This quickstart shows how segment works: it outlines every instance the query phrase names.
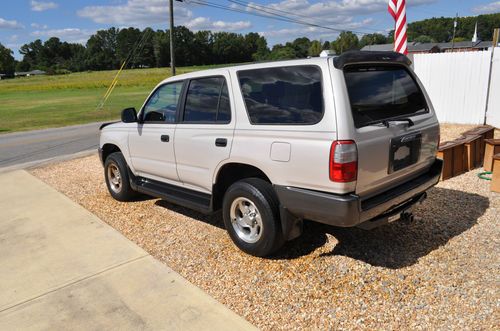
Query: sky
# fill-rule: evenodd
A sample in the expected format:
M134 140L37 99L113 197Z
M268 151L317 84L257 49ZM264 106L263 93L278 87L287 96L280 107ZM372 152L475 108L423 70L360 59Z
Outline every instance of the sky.
M335 40L340 30L353 30L359 35L377 32L385 33L393 28L394 22L387 11L387 0L274 0L268 1L252 0L184 0L184 2L174 1L175 25L184 25L194 31L199 30L226 31L239 33L258 32L266 37L270 46L304 36L312 39ZM149 26L155 29L168 29L168 0L0 0L0 43L13 50L15 58L20 59L19 47L37 39L45 40L53 36L58 37L63 41L85 43L89 36L98 30L113 27L132 27L143 28ZM470 16L487 13L500 13L500 1L484 0L407 0L407 18L409 22L437 16L451 17L457 13L461 16ZM327 28L314 27L271 19L265 11L269 10L258 5L274 8L274 12L298 20L316 24ZM199 2L213 4L236 10L237 12L203 5Z

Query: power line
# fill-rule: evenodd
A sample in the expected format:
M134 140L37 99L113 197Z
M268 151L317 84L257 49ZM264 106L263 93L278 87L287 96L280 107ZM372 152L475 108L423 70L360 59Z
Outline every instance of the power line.
M298 17L301 17L309 20L313 19L312 17L305 15L299 14L284 10L258 4L246 2L247 1L233 0L226 0L228 1L241 6L251 8L255 10L259 10L270 13L274 15L280 16L284 17L289 18L289 17L278 14L273 13L268 11L269 10L281 13ZM363 29L371 30L375 32L377 32L381 30L379 29L373 29L366 27ZM319 20L328 23L328 21L323 18L319 18ZM347 29L341 29L341 31L345 31ZM318 20L318 18L314 18L314 20ZM354 30L349 30L352 31ZM367 34L369 33L364 33Z
M251 12L244 10L214 3L208 1L196 0L192 0L188 2L210 7L230 11L237 12L249 15L271 19L308 26L313 27L320 28L337 32L343 32L347 30L351 31L358 34L363 35L370 34L371 32L353 30L351 29L343 29L330 27L312 23L297 19L292 18L260 9L257 11L263 12L268 14L261 14L257 12Z

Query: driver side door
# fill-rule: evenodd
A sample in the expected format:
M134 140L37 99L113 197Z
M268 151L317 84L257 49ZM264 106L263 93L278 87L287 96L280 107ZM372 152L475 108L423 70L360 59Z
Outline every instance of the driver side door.
M174 136L176 125L176 121L180 98L184 83L183 81L164 84L158 87L150 96L144 105L139 115L139 121L136 127L129 132L129 148L131 163L135 174L144 177L168 183L174 183L179 181L176 168L176 163L174 151Z

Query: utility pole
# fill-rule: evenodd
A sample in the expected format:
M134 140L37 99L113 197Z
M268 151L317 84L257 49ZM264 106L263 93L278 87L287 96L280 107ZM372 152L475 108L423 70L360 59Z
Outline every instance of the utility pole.
M171 70L171 76L175 76L176 72L175 71L175 64L174 43L174 21L173 4L173 0L169 0L169 4L170 24L170 50L171 64L170 62Z
M452 52L454 52L455 39L456 29L458 23L457 22L458 17L458 13L456 13L456 17L454 21L453 37L452 40Z

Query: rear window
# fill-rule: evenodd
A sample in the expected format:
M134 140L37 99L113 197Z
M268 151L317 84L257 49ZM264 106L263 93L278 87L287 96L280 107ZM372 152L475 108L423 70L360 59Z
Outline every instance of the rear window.
M407 70L406 68L399 66L357 66L355 67L347 67L344 71L345 79L350 100L354 123L357 128L384 120L400 117L405 117L428 112L427 106L424 95L414 79Z
M316 66L291 66L238 71L238 77L240 86L248 113L252 124L274 124L305 125L318 123L323 115L323 102L321 78L321 69Z

